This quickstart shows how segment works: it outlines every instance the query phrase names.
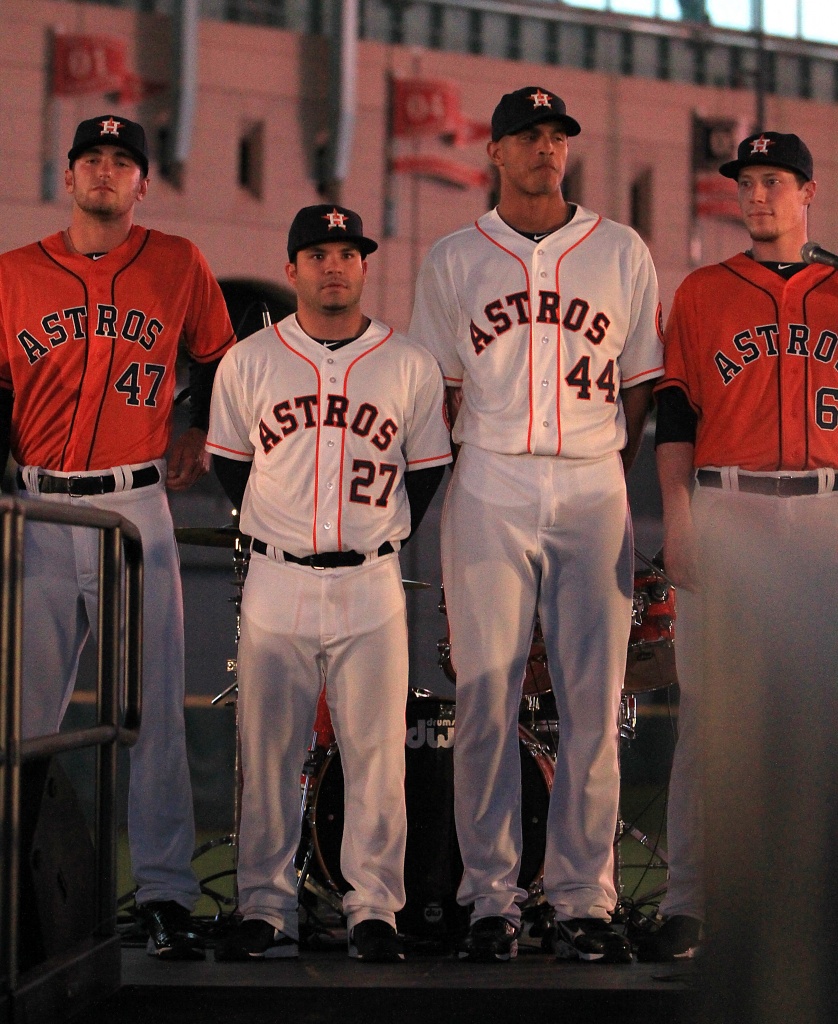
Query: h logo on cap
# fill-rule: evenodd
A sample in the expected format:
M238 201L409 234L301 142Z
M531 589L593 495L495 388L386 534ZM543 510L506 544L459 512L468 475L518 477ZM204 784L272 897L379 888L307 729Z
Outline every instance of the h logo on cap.
M101 134L103 135L110 134L118 137L119 133L119 129L123 127L123 124L113 118L109 118L100 122L102 129Z
M538 89L535 93L531 94L528 98L533 101L533 108L544 107L551 108L551 99L548 94Z
M345 229L346 223L349 217L339 212L335 207L331 212L324 215L323 219L327 221L330 230L336 228Z
M762 135L753 141L751 150L751 154L768 154L768 147L774 144L774 140L769 139Z

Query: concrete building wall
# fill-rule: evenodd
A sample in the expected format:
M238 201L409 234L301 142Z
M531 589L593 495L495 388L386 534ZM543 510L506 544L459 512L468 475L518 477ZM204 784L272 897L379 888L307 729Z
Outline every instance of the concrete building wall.
M0 250L10 249L58 229L67 222L68 203L63 191L63 170L74 127L81 119L111 110L142 121L152 137L152 185L137 217L140 223L188 236L202 248L217 276L261 279L284 285L284 243L290 220L300 206L319 201L315 170L327 123L328 41L320 36L205 19L199 25L199 89L192 148L179 188L160 175L157 135L171 120L166 91L139 102L118 104L102 96L51 99L48 94L51 31L111 35L127 41L129 69L151 81L165 83L171 78L169 18L91 3L77 4L47 0L4 0L0 18ZM692 261L711 262L743 247L747 239L740 226L712 219L692 224L690 155L692 115L753 120L756 104L752 92L420 48L365 41L359 44L358 107L350 173L342 188L342 202L362 212L368 232L383 243L371 260L366 309L404 330L409 320L416 269L431 241L484 213L490 203L489 191L400 175L392 182L394 235L384 238L389 75L443 78L459 83L464 115L485 122L503 91L535 83L560 93L584 130L571 144L571 167L577 168L581 202L612 218L629 222L631 184L644 175L650 200L648 241L658 268L665 310ZM766 100L766 127L799 133L811 146L821 190L813 209L812 236L831 249L838 245L838 141L833 130L835 104L769 95ZM261 124L264 167L258 196L237 182L240 138ZM440 154L480 170L488 167L483 142L455 148L436 140L398 140L398 151ZM537 27L527 23L521 37L523 52L542 51L530 37ZM56 198L44 199L44 166L53 159L46 181Z

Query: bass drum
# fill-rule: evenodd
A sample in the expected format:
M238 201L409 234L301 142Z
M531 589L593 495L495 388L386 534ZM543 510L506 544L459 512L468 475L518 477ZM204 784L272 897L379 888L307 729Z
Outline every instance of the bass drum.
M405 863L406 907L396 916L400 932L418 939L448 939L467 927L467 910L456 904L456 893L463 871L454 825L453 746L455 727L455 704L430 698L415 698L407 701L406 770L405 785L408 827ZM523 856L518 882L536 901L541 891L548 805L553 779L553 762L548 752L525 727L518 725L522 778ZM333 744L317 778L308 817L317 862L314 873L329 888L342 894L349 889L340 869L340 851L344 822L344 783L339 748Z

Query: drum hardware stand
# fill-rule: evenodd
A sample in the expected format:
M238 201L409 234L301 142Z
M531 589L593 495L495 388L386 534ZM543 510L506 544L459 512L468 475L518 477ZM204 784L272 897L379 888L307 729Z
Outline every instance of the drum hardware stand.
M237 658L227 658L227 672L233 674L235 680L211 700L211 706L222 704L233 707L235 740L233 802L233 828L230 833L210 840L199 846L192 855L193 862L209 851L220 846L230 846L233 852L234 862L232 867L218 872L199 880L201 892L222 905L235 907L239 901L236 882L237 870L238 836L241 812L240 798L241 790L241 760L237 708ZM238 651L241 631L241 602L250 554L243 545L242 536L237 536L234 541L233 567L234 577L232 584L235 589L234 595L227 600L235 606L235 647ZM226 896L211 888L211 883L230 876L233 878L233 896ZM233 510L234 519L238 514L237 510Z
M638 549L634 548L634 556L649 568L655 576L670 586L675 586L666 574L661 563L656 560L661 557L661 552L655 559L651 559Z
M300 815L301 824L305 823L314 781L317 777L322 766L324 758L324 751L317 745L318 733L315 727L312 733L312 737L302 772ZM302 897L303 892L309 881L311 865L314 854L314 839L309 835L299 872L297 888L298 899Z
M339 913L343 915L342 898L319 883L310 873L315 851L314 834L310 827L306 837L304 826L301 830L304 837L301 841L300 850L304 850L298 872L297 892L298 901L302 902L303 892L307 891ZM315 723L301 775L301 791L300 814L301 827L307 823L311 824L312 800L316 790L316 783L328 752L322 745L318 745L319 733Z
M615 921L627 923L634 909L632 900L623 900L623 881L622 840L627 837L631 837L645 849L649 851L652 858L659 862L656 866L665 869L667 865L667 852L664 845L634 825L625 821L620 810L618 817L614 845L614 883L618 898L617 907L614 914ZM633 741L636 737L637 715L637 701L634 693L624 693L621 699L619 726L619 735L618 758L622 741ZM653 903L665 894L668 885L665 883L643 894L643 903Z
M233 827L230 833L210 840L197 847L191 858L193 862L211 850L221 846L230 846L233 852L233 866L199 880L200 891L220 904L235 907L238 903L237 877L238 845L241 811L241 753L239 737L237 705L237 657L227 659L226 671L234 676L234 681L211 700L211 706L222 704L233 707L235 742L233 800ZM241 634L241 605L249 558L249 539L238 532L233 541L233 577L234 595L227 600L235 606L235 628L234 645L237 653ZM233 895L229 897L210 889L210 883L229 876L233 877ZM260 302L263 327L271 326L270 313L266 303ZM239 509L235 508L231 512L235 527L238 523Z
M636 572L632 612L632 633L630 638L625 686L620 705L618 752L620 758L623 742L632 742L637 737L637 704L636 693L668 686L676 683L672 626L674 619L674 585L663 570L660 555L652 560L635 548L634 556L650 570L651 580L644 576L639 586ZM623 819L621 798L615 837L614 862L614 882L618 896L617 919L630 925L636 923L637 907L644 904L654 905L667 890L667 881L653 890L641 893L642 904L624 896L622 849L622 840L629 836L650 853L645 869L667 869L667 852L664 844ZM642 673L638 668L641 662L657 669L657 676L650 677L648 666ZM647 615L653 634L652 638L642 632Z

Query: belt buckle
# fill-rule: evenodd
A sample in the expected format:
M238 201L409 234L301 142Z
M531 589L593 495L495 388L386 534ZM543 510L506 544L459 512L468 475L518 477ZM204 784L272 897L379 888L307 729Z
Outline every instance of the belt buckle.
M81 490L76 491L76 486L81 486L81 481L87 478L77 475L72 475L67 478L67 492L70 497L80 497L85 496L85 492Z
M781 476L776 478L776 492L777 496L786 497L795 495L796 478L789 476Z

